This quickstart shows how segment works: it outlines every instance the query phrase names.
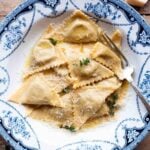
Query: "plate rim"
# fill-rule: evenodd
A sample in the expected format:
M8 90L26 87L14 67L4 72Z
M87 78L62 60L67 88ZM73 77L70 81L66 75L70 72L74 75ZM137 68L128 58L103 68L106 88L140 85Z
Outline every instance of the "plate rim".
M17 6L9 13L0 21L0 35L1 35L4 29L14 17L22 11L27 7L32 4L34 4L34 3L39 1L39 0L26 0L22 2ZM139 25L140 24L144 29L145 31L146 29L147 34L150 35L150 26L147 22L143 17L144 16L141 16L139 12L138 12L132 7L128 4L126 3L122 0L107 0L114 3L118 5L124 10L130 13L134 13L134 15L133 15L137 21ZM150 121L145 127L144 129L135 141L131 143L126 147L122 148L125 149L132 149L134 148L143 140L150 130ZM10 143L11 146L15 148L15 145L11 142L11 138L9 142L8 138L5 136L1 134L3 133L0 133L0 134L4 139L6 142ZM42 1L44 1L46 0L42 0ZM41 1L41 0L40 0L40 3ZM67 0L69 1L71 1L69 0ZM74 0L71 0L72 1ZM9 138L9 135L8 136Z

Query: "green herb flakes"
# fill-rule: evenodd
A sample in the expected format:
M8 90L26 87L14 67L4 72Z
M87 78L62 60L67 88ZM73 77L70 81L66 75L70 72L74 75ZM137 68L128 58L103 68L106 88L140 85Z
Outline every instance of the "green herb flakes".
M70 126L65 126L64 128L71 131L71 132L75 132L75 127L72 126L68 127Z
M114 114L116 107L115 105L117 100L118 100L118 94L117 93L113 93L107 100L107 105L109 108L109 113L110 115L114 115Z
M71 87L67 87L63 89L62 92L65 93L69 93L71 89L69 88Z
M52 38L49 39L51 43L55 46L57 44L57 40L56 40Z
M85 64L85 66L89 64L90 62L91 61L87 58L80 60L80 66L84 66Z
M113 93L112 96L112 98L115 102L118 98L118 94L117 93Z

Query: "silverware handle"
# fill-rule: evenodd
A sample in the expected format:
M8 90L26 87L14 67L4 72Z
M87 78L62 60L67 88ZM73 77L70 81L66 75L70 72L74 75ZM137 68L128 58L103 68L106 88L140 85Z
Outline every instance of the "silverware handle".
M146 99L140 91L140 89L132 82L130 82L130 84L136 93L138 97L139 97L146 108L149 114L150 114L150 106L147 101Z

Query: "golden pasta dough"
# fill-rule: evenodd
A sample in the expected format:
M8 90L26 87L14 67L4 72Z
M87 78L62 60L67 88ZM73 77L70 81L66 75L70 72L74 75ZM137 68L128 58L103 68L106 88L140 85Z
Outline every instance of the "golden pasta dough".
M96 118L100 118L104 116L110 116L115 113L118 96L115 91L121 91L123 81L120 80L122 72L121 60L110 48L100 42L102 30L91 18L79 10L77 10L60 25L49 25L40 38L33 47L27 59L22 83L18 89L10 96L10 101L24 105L27 105L29 109L27 116L50 123L55 122L60 127L65 128L71 131L75 131L80 130L87 121ZM112 39L120 49L121 47L121 34L118 29L112 36Z

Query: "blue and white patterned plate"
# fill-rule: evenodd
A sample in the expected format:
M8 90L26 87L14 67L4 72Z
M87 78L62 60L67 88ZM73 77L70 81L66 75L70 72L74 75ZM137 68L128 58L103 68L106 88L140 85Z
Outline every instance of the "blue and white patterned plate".
M91 16L105 29L111 31L111 29L118 28L123 32L123 51L135 69L134 81L141 89L144 95L150 104L150 26L148 26L140 15L132 8L120 0L42 0L26 0L7 16L0 24L0 133L4 138L7 141L17 150L28 150L32 149L41 150L108 150L133 149L144 137L150 129L150 117L132 89L129 89L128 95L124 101L124 106L118 113L116 119L109 122L103 123L94 128L89 129L78 133L71 133L67 131L45 123L30 119L25 117L25 112L22 106L8 102L8 98L11 92L17 88L20 82L23 63L26 56L31 48L42 32L50 22L53 23L59 23L70 14L70 12L76 9L80 9Z

